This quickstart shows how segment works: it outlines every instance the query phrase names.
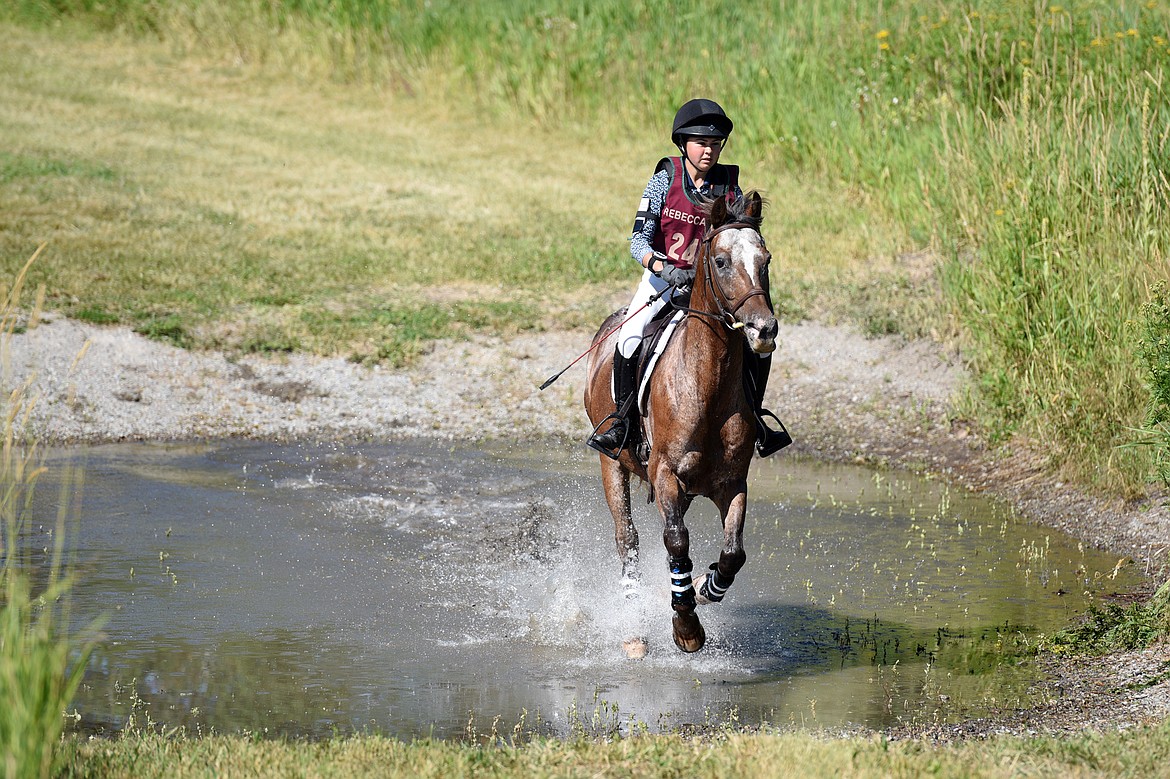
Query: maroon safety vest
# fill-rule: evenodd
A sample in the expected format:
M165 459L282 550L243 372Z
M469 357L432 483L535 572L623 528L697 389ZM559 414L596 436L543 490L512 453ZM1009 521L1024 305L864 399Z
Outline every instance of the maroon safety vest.
M691 198L684 185L683 163L681 157L663 158L658 164L656 171L667 170L671 178L657 229L653 237L652 248L666 256L671 264L684 269L691 268L705 230L706 222L701 203ZM734 199L738 180L738 166L717 164L712 170L708 178L713 196Z

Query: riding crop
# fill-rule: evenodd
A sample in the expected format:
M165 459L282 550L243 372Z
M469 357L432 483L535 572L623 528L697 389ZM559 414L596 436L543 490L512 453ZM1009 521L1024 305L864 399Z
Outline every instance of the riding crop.
M627 315L623 320L594 341L591 346L559 372L548 378L538 389L542 391L557 380L578 362L592 351L608 337L641 311L655 302L670 289L676 289L675 287L671 287L661 293L656 293L650 296L646 303Z

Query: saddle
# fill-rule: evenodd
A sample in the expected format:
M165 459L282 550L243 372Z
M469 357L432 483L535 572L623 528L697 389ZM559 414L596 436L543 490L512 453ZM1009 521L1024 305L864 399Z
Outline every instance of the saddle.
M665 305L645 327L636 373L636 390L631 397L629 413L629 440L626 445L644 467L648 463L651 445L644 423L647 407L650 380L658 360L668 345L678 325L686 315L686 311ZM750 405L755 409L757 389L752 374L745 364L743 375L743 390ZM784 435L788 435L782 423L769 411L762 412L776 421ZM768 429L762 418L756 417L757 426ZM745 360L752 359L745 345Z
M647 324L644 330L635 377L636 390L630 398L629 421L629 439L627 446L643 466L649 462L650 443L644 427L644 420L648 400L650 379L659 358L669 342L677 325L684 317L686 312L669 306L663 307Z

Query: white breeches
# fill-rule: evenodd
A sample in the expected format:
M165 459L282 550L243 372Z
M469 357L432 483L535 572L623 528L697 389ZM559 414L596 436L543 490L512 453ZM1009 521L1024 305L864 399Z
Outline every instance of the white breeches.
M627 309L635 314L624 323L619 332L617 348L623 357L630 358L641 343L645 326L653 317L678 290L670 289L668 284L650 271L646 269ZM659 294L669 289L669 293L657 299L651 304L642 308L653 294Z

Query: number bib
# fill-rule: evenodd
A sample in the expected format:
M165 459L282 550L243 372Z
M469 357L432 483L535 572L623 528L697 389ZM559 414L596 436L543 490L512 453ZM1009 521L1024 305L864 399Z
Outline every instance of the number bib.
M706 219L701 202L692 198L684 184L685 178L681 156L661 159L656 170L667 170L671 177L658 226L652 241L652 248L666 256L671 264L684 269L691 269L706 227ZM733 200L738 182L738 166L726 166L717 164L710 174L712 196Z

